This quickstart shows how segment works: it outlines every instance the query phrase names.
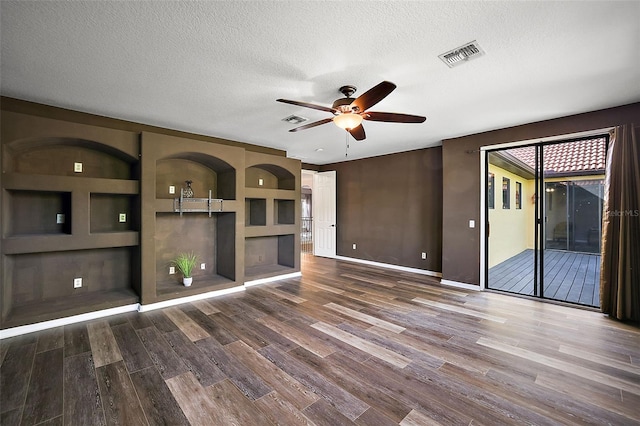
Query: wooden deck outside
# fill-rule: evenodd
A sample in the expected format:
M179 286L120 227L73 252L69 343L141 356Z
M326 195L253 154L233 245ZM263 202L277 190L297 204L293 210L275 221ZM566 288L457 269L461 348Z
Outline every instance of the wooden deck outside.
M545 298L599 307L599 285L600 255L553 250L546 250L544 256L544 283L543 294ZM528 249L489 269L489 283L488 288L501 290L528 295L534 295L533 278L534 252Z

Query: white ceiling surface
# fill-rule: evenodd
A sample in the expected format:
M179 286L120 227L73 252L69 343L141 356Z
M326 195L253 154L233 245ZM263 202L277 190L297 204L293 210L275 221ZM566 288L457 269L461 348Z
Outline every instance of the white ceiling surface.
M329 117L328 113L275 102L277 97L328 105L341 96L337 88L348 83L358 87L355 97L385 79L394 82L399 87L371 110L425 115L428 121L421 124L365 122L366 141L350 143L347 160L438 145L443 139L640 101L640 2L395 2L320 1L98 2L1 1L1 93L8 96L122 119L286 150L288 155L309 163L322 164L345 160L345 132L331 123L293 134L287 131L294 126L280 120L294 113L314 121ZM476 39L487 55L449 70L437 55Z

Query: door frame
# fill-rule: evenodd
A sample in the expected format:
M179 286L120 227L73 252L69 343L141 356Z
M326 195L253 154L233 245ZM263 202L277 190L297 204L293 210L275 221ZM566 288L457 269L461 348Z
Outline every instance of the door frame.
M481 291L487 290L488 269L487 266L487 251L488 245L487 224L486 187L485 183L487 170L486 167L486 160L487 152L493 150L511 148L541 143L556 143L573 139L582 139L599 136L603 134L607 134L615 128L613 127L607 127L593 130L553 136L517 141L499 143L492 145L484 145L479 148L480 174L480 209L479 213L480 221L480 260L479 265L480 287ZM536 297L539 300L548 300L542 298Z

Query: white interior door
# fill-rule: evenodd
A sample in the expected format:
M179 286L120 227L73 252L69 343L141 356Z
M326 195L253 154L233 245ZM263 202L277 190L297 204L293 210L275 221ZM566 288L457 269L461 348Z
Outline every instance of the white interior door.
M314 226L313 235L314 255L326 257L336 257L336 171L314 173L313 180L313 201L312 205Z

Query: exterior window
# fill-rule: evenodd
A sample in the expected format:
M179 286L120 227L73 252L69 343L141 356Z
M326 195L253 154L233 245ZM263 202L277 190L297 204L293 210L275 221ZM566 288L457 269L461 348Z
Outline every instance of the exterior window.
M510 209L510 179L503 177L502 182L502 193L503 209Z
M494 187L495 189L495 177L493 173L488 173L487 194L488 204L488 208L490 209L494 209L495 192Z
M516 183L515 197L516 209L522 209L522 185L520 182L516 182Z

